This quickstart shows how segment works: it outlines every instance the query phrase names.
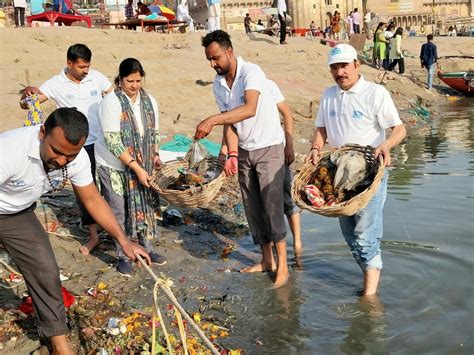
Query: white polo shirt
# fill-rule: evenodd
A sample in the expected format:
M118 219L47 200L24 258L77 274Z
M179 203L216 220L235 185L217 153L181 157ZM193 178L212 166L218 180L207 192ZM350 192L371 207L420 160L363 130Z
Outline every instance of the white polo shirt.
M24 210L30 206L43 194L53 189L46 175L40 155L40 143L39 134L41 126L26 127L10 130L0 134L0 214L13 214ZM85 150L81 149L77 157L67 165L69 178L72 184L78 186L85 186L93 183L89 158ZM62 169L49 172L50 179L55 187L62 182Z
M221 112L229 111L237 107L244 105L244 95L246 90L256 90L260 93L257 106L256 115L245 120L234 124L239 138L239 147L248 151L252 151L263 148L283 143L284 139L284 133L280 125L279 113L271 92L271 87L265 75L259 66L245 61L239 56L237 59L237 69L236 76L231 89L227 86L225 76L216 75L213 86L216 102Z
M104 133L111 132L120 132L121 129L120 124L122 113L122 109L121 104L114 91L105 96L100 105L99 116L99 120L102 132ZM94 147L95 159L100 165L121 171L125 171L125 165L113 154L109 150L105 142L104 136L102 133L96 141ZM144 133L143 124L141 119L142 115L140 101L141 97L139 93L134 103L132 103L129 97L125 95L129 102L132 108L140 134L143 138ZM148 94L153 107L155 119L155 127L159 129L159 110L157 102L155 98Z
M328 143L332 147L338 147L350 143L354 143L362 145L368 145L376 147L385 141L385 129L402 124L397 110L389 93L383 86L367 81L361 75L356 84L350 89L346 91L340 89L338 85L334 85L323 92L322 98L315 122L316 127L326 127Z
M79 83L74 82L67 77L65 73L66 67L59 74L54 76L41 85L40 89L42 93L46 95L49 99L53 99L56 103L58 108L63 107L75 107L87 117L89 124L89 134L87 139L85 145L93 144L100 133L100 129L98 121L98 117L99 105L102 99L102 92L108 90L112 85L104 75L95 70L90 70L87 76Z

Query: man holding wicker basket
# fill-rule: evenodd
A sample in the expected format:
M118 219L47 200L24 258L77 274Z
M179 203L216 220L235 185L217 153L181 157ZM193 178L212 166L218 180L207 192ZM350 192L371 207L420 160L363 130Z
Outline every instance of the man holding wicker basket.
M375 157L382 156L385 167L391 164L390 150L401 142L406 134L406 130L402 122L392 99L388 91L380 85L365 81L364 77L359 73L361 64L357 59L357 52L353 47L347 44L339 44L329 52L328 63L332 77L337 84L326 89L323 93L315 122L316 128L314 132L310 150L305 160L317 164L320 151L327 142L330 147L340 147L346 144L358 144L375 148ZM355 259L363 271L364 279L364 286L363 295L372 295L377 292L382 266L382 262L380 244L383 233L383 217L382 212L387 192L388 169L385 173L377 190L367 205L352 216L340 216L339 220L342 233ZM387 139L384 131L390 127L392 131Z

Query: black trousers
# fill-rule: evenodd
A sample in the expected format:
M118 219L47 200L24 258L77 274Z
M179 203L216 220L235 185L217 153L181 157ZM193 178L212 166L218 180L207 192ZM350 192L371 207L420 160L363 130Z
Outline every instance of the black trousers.
M25 25L25 8L21 7L14 7L14 13L15 21L15 25L18 26L24 27Z
M389 72L390 71L394 71L393 70L398 63L399 69L399 74L403 74L405 70L404 62L404 58L399 58L401 59L394 59L390 64L388 67Z
M94 224L96 223L94 219L90 215L77 196L76 197L76 201L79 208L81 212L81 220L83 225L89 225ZM84 147L89 157L91 165L91 171L95 185L96 183L96 165L94 153L94 144L90 144L85 146Z
M24 211L11 215L0 215L0 241L9 253L18 269L22 273L33 302L35 313L38 320L38 331L41 336L48 337L66 334L68 330L66 324L65 310L61 290L61 284L59 276L59 271L49 239L41 224L34 213L36 203Z
M284 16L282 17L279 13L278 16L280 23L280 43L281 43L285 42L286 38L286 12L283 12Z

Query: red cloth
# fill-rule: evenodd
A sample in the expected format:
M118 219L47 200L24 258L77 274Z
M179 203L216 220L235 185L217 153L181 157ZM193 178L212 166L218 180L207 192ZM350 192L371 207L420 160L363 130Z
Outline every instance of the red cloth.
M27 315L35 313L34 312L31 295L29 296L24 298L22 303L18 308L21 312ZM75 302L75 298L66 288L62 287L62 295L64 304L66 308L68 308Z

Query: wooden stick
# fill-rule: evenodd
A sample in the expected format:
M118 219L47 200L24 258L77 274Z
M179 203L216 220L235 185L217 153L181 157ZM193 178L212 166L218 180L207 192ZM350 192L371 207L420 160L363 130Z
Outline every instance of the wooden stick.
M182 307L178 302L173 294L169 289L162 279L158 278L156 275L146 263L140 255L136 255L137 260L143 265L146 270L152 277L156 281L160 288L179 311L184 318L185 318L208 348L214 355L220 355L220 353L216 350L214 346L207 337Z

